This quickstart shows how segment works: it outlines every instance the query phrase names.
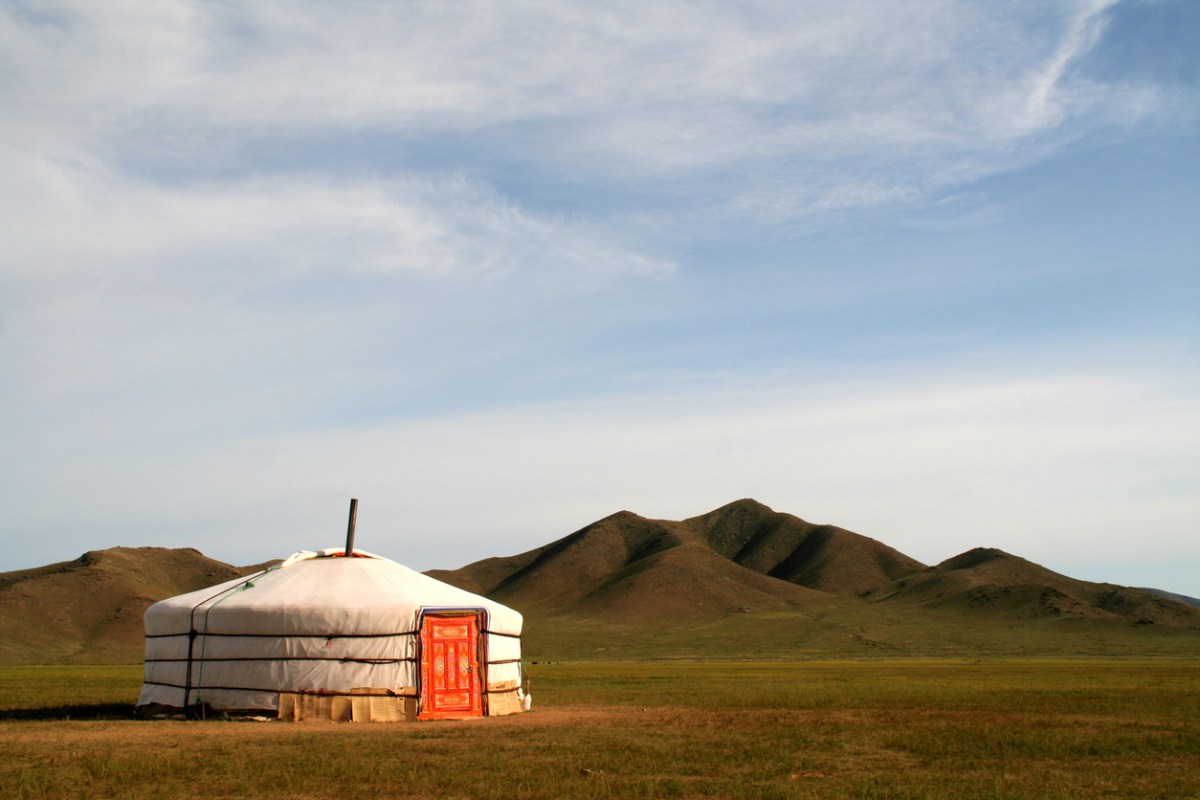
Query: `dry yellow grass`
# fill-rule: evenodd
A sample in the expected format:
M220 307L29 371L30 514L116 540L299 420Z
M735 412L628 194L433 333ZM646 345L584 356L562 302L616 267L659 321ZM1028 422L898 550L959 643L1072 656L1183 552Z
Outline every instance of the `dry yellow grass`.
M367 725L326 723L138 722L123 719L61 720L63 708L84 716L90 685L102 700L95 713L114 718L113 693L136 694L137 672L129 668L6 668L0 675L0 756L0 798L164 797L311 798L362 796L408 798L684 797L691 798L1200 798L1200 663L1187 660L1021 660L981 662L931 660L872 662L611 664L538 665L533 671L536 713L468 722Z

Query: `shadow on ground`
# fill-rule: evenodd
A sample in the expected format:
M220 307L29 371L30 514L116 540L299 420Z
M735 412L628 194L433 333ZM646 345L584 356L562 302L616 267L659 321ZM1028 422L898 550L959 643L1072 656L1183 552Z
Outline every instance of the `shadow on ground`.
M133 707L123 703L114 703L110 704L71 705L37 708L14 708L0 709L0 720L126 720L134 718Z

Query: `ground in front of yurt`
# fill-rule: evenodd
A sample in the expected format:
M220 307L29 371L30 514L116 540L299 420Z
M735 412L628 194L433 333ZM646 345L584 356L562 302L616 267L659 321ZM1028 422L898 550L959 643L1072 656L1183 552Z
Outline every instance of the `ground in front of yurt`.
M560 664L532 665L534 713L471 721L391 724L128 720L141 678L141 667L0 667L0 798L320 798L337 797L458 798L667 797L696 798L1003 798L1200 797L1200 672L1190 660L1040 659L977 661L949 660Z

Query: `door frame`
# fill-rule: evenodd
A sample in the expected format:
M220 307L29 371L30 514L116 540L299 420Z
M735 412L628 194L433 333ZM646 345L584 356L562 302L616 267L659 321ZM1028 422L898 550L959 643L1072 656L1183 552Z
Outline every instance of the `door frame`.
M488 661L487 646L487 627L488 617L486 609L477 607L424 607L419 610L417 622L416 651L416 691L418 698L418 720L453 718L449 716L438 715L434 716L429 710L430 705L425 678L427 667L424 650L425 638L425 622L428 617L442 619L465 618L474 618L476 623L476 672L478 676L479 712L459 715L463 717L488 716L487 701L487 665Z

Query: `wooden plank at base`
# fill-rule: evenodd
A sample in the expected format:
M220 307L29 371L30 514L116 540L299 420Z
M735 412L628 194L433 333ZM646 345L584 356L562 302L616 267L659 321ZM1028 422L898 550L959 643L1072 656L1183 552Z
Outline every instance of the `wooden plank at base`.
M367 723L373 721L371 698L369 695L379 692L378 690L368 687L351 689L352 717L352 721L356 723Z
M324 695L309 693L280 693L278 704L278 719L289 721L390 722L414 721L417 716L417 704L414 687L402 687L399 696L386 689L362 688L352 690L351 695Z
M332 703L333 697L327 695L299 694L299 721L310 720L330 720L332 713Z
M297 721L297 708L296 695L291 693L280 693L278 703L278 719L286 721Z
M358 722L396 722L413 721L416 717L416 697L395 696L391 694L383 695L384 690L369 688L352 689L353 711L353 721ZM415 694L415 687L402 687L401 694Z
M415 697L396 696L384 690L372 688L356 688L351 691L353 704L353 722L396 722L413 721L416 716L416 704ZM402 687L401 694L415 694L415 687Z
M336 696L331 699L329 720L336 722L347 722L352 720L353 710L352 698L342 696ZM359 698L353 698L355 701Z
M488 693L488 716L502 716L520 713L524 710L516 689L499 693Z

